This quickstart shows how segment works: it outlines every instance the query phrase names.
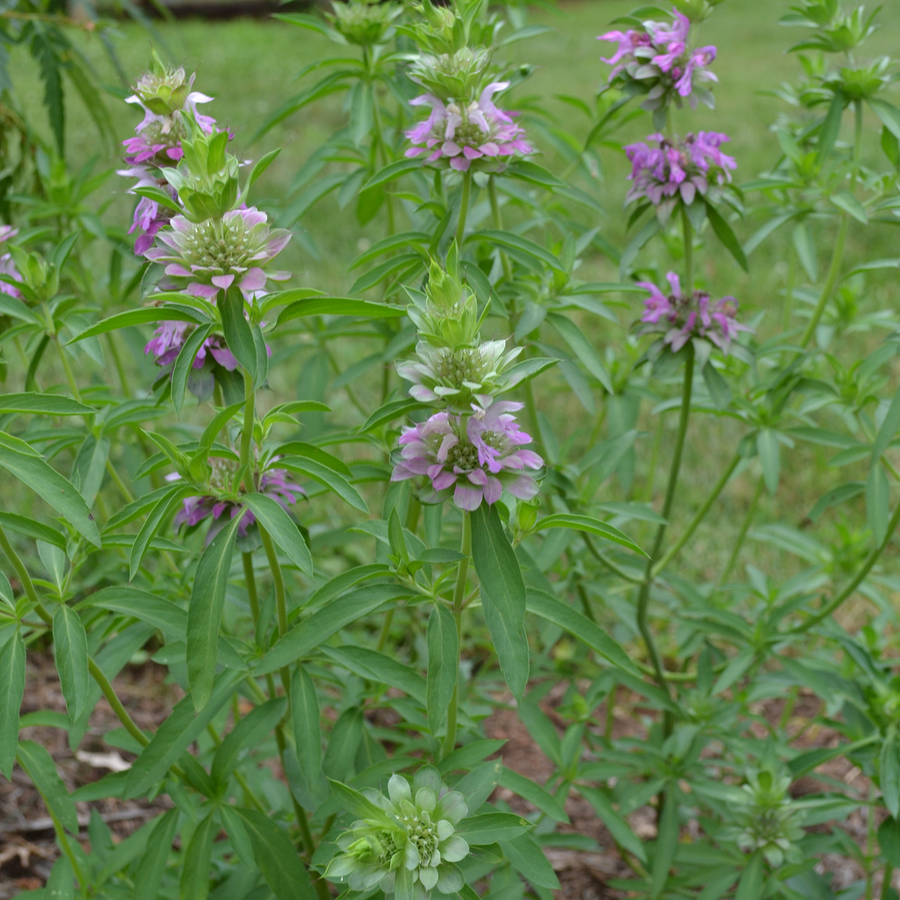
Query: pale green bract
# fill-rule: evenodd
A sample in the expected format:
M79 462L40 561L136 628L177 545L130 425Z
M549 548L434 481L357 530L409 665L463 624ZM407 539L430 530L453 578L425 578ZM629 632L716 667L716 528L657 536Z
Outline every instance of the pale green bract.
M386 814L382 817L358 820L336 840L341 851L330 863L325 874L328 879L347 881L352 891L363 892L378 888L399 900L427 900L434 888L445 894L457 893L464 885L463 873L455 864L469 855L469 845L454 829L469 811L462 793L446 790L436 769L425 766L417 772L411 786L405 777L395 774L388 782L388 797L373 789L363 790L363 795Z

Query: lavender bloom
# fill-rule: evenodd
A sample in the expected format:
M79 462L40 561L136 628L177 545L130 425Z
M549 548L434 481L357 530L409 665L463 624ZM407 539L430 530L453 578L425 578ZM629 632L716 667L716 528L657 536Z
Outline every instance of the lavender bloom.
M509 82L497 82L489 85L483 90L478 101L465 104L454 102L446 104L433 94L424 94L409 102L414 106L430 104L432 108L429 118L405 133L414 146L406 150L405 157L414 157L430 151L426 161L430 163L444 159L449 160L449 167L462 172L468 171L473 162L481 160L479 167L484 168L493 160L517 154L526 155L533 152L533 148L524 138L524 129L514 123L511 114L498 109L491 100L493 94L508 87ZM497 171L496 163L491 170Z
M153 338L145 345L145 354L153 353L159 366L173 365L193 327L186 322L168 321L163 323L155 330ZM193 369L203 368L209 354L215 362L231 372L238 367L238 362L232 353L224 344L223 338L212 336L203 342L192 364Z
M693 109L700 100L712 109L715 100L704 85L719 80L708 68L716 58L716 47L709 46L693 49L689 48L690 19L673 9L673 22L669 24L650 20L642 22L642 28L625 31L612 31L600 36L598 40L617 43L616 53L602 61L613 66L608 81L640 82L647 91L647 99L642 108L657 112L656 120L665 120L665 107L672 100L680 106L683 99L687 99Z
M21 277L13 261L11 254L4 253L0 255L0 276L4 276L17 281L21 281ZM21 299L21 292L7 281L0 279L0 293L4 293L16 299ZM0 244L14 237L18 232L18 230L9 225L0 225Z
M207 546L227 522L238 516L242 516L238 529L238 538L246 537L249 529L256 521L254 514L239 500L225 499L210 495L188 497L174 519L176 529L183 524L192 527L199 525L204 519L211 518L212 522L206 537ZM270 469L262 473L258 483L258 491L272 498L287 512L305 492L302 487L290 481L287 471L282 469ZM238 466L237 460L210 457L208 462L212 470L209 481L214 489L224 492L231 491L233 478ZM171 475L167 480L178 480L181 476Z
M177 289L185 289L190 295L214 299L220 291L235 285L250 299L266 289L267 279L282 281L290 277L288 272L266 273L262 267L272 260L290 240L290 232L284 229L269 229L266 214L253 207L229 211L220 219L193 223L183 216L177 215L170 220L171 227L157 234L155 247L145 254L148 259L166 265L165 274L173 279Z
M740 332L753 332L752 328L737 321L737 303L734 297L725 297L713 304L708 293L696 290L690 297L683 296L679 277L671 271L667 276L671 291L667 296L655 284L648 282L638 282L639 286L650 292L650 296L645 302L644 312L640 321L645 324L640 333L662 333L664 342L670 346L673 353L677 353L692 337L698 336L709 340L727 354L731 343Z
M633 183L626 196L626 204L645 197L655 206L661 221L668 219L679 199L688 206L692 203L698 193L702 196L709 194L715 200L718 189L731 181L730 171L736 168L736 160L720 151L721 145L730 140L726 134L700 131L697 135L689 133L683 141L671 142L661 134L651 135L647 140L658 142L658 148L642 142L626 146L625 152L632 165L632 172L628 179Z
M405 428L400 440L402 461L395 466L391 481L397 481L427 475L435 492L448 495L453 487L453 501L459 509L469 511L477 509L483 500L490 505L498 501L504 488L519 499L529 500L538 493L538 484L524 469L538 470L544 463L539 455L523 447L531 442L531 437L519 429L513 413L523 407L520 403L495 401L485 410L478 410L471 416L455 415L446 411L435 414L424 423Z

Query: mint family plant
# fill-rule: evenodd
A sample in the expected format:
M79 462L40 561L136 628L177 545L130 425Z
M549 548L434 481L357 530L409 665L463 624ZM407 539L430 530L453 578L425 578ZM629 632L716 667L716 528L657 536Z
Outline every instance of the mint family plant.
M830 1L801 3L784 22L802 28L803 83L777 90L795 114L775 126L781 156L756 180L740 183L740 147L692 122L698 104L714 107L716 49L697 38L717 2L676 0L674 9L640 9L599 38L613 47L596 101L561 98L587 118L585 133L566 130L537 100L508 101L532 70L503 63L504 47L540 32L515 5L493 10L480 0L416 7L338 0L331 16L280 15L346 48L300 71L321 80L285 103L257 134L330 94L343 94L345 123L304 165L281 203L254 199L277 149L248 164L187 71L155 58L128 100L143 111L119 173L135 201L127 260L117 239L102 279L96 237L114 241L83 208L84 185L67 174L52 204L25 204L0 231L0 333L10 391L0 395L0 465L15 479L15 501L0 513L0 546L11 567L0 581L0 772L21 768L49 810L61 854L41 897L234 898L548 896L561 885L545 851L615 849L623 868L612 886L637 897L894 897L891 878L900 861L900 746L891 603L900 586L890 567L900 507L890 508L900 401L890 382L899 326L893 311L873 309L867 282L898 260L859 258L855 231L896 222L900 111L890 101L891 61L861 61L874 20ZM330 193L380 238L355 260L356 280L344 298L289 284L294 274L277 268L292 237L316 254L311 208ZM69 791L46 748L23 728L62 728L79 748L101 697L120 723L102 741L129 754L129 767ZM117 674L142 652L164 667L181 696L157 730L142 729L115 690ZM806 460L804 444L836 448L831 467L854 470L813 502L802 528L761 518ZM786 280L771 304L722 295L726 257L743 271L791 229ZM599 230L598 147L629 162L627 246L620 250ZM512 708L553 769L543 785L507 766L485 721L496 708ZM21 712L28 655L52 647L67 712ZM117 845L93 803L108 798L154 802L158 815ZM816 869L824 856L847 858L859 876L847 892ZM737 525L720 511L723 492L749 480L752 499ZM792 711L814 696L819 710L807 720L832 738L810 747ZM726 547L718 566L697 563L711 518ZM300 354L297 400L277 398L289 360ZM701 470L704 495L687 517L685 473ZM623 146L616 131L642 121L649 137ZM585 835L569 819L586 804L597 818ZM866 107L879 121L878 148L867 149ZM701 450L713 434L727 449L724 463ZM766 543L792 556L793 564L772 566ZM860 775L840 780L829 774L843 759ZM76 803L92 810L85 847ZM637 727L628 737L616 733L623 708ZM654 504L661 460L669 463L660 504ZM562 161L558 175L539 163L540 152ZM640 810L652 817L650 832L633 828ZM615 281L582 280L597 265ZM824 274L818 247L834 241ZM877 613L845 613L864 599Z

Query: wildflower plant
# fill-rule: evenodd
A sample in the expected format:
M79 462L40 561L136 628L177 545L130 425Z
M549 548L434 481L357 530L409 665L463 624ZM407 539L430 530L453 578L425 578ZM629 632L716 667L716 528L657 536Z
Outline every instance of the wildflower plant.
M565 96L566 121L521 90L531 68L511 64L506 47L538 33L519 6L457 0L446 6L336 1L330 13L279 15L342 48L302 71L311 80L255 133L220 128L188 68L154 61L132 90L143 119L124 147L134 251L122 254L123 229L98 227L87 182L61 159L40 161L41 191L0 225L0 464L5 476L0 525L0 772L46 805L59 853L41 897L134 897L428 900L547 896L582 852L615 856L617 890L638 898L886 896L900 861L900 685L896 672L897 433L895 256L874 251L896 217L900 148L891 63L863 56L876 20L835 0L803 0L787 15L805 58L800 84L777 89L792 113L779 119L771 169L750 181L747 149L695 114L725 71L702 30L721 2L676 0L669 14L639 10L602 35L614 44L597 98ZM259 192L276 153L254 149L273 123L340 93L339 125L274 199ZM304 262L304 283L285 261L315 251L332 195L365 229L338 295L318 290L316 262ZM124 754L121 769L70 788L35 728L64 730L73 753L99 742ZM122 670L149 657L164 671L173 702L157 723L123 691ZM56 665L65 711L21 709L31 666ZM627 241L616 247L596 187L613 158L623 178L605 182L627 205ZM148 821L118 843L103 820L110 801L148 802ZM549 774L538 784L502 741L511 721ZM0 33L39 42L44 19L0 18ZM856 869L850 895L816 871L837 857ZM590 809L610 835L601 849L579 827ZM646 139L625 144L619 128L639 122Z

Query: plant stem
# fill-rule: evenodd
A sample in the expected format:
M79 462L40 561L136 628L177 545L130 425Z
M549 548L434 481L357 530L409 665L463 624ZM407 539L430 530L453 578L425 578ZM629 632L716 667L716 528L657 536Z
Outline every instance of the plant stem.
M57 335L52 335L57 346L66 377L74 398L81 403L82 398L64 349L60 343Z
M636 617L637 625L647 648L658 685L666 694L670 696L661 657L655 643L648 621L648 610L651 586L653 581L653 560L658 557L664 540L667 524L662 524L658 526L651 554L646 565L644 578L638 596ZM688 342L687 347L680 416L674 451L664 503L661 513L664 518L668 520L674 500L689 417L692 392L694 361L693 345ZM667 731L671 729L670 716L666 714Z
M252 618L255 626L258 624L259 616L259 607L258 596L253 565L252 553L244 552L242 555L243 568Z
M825 605L815 614L789 632L795 634L803 633L835 612L854 592L868 574L890 542L900 522L900 500L889 522L884 539L878 546L873 549L857 573L837 596Z
M464 558L460 562L454 593L453 606L453 613L457 628L458 648L462 645L462 614L471 553L471 524L470 513L464 511L461 544L461 552ZM441 757L445 757L455 749L457 730L459 685L459 656L457 662L454 688L448 713L447 731Z
M246 370L243 371L245 394L244 416L240 447L240 464L242 468L247 466L244 476L244 489L249 492L254 490L255 486L249 469L253 429L255 414L255 395L253 388L252 379Z
M284 578L274 545L271 538L261 523L257 523L259 532L272 575L275 593L278 629L279 637L283 637L288 632L288 621L286 607L286 598ZM290 698L290 671L288 666L283 666L280 671L282 682L286 696Z
M760 476L756 489L746 516L727 564L717 584L717 590L720 590L726 582L736 562L746 536L752 523L764 486L764 478Z
M0 525L0 546L11 563L17 574L27 597L36 607L41 618L49 625L52 620L43 608L27 569L8 539L2 525Z
M659 561L652 567L652 577L656 578L680 551L691 537L725 487L738 464L741 458L739 454L735 453L731 461L701 507L699 509L683 534L669 549Z
M472 176L470 171L463 172L463 180L459 214L456 232L456 241L460 254L462 253L462 247L464 239L466 222L470 198Z
M93 658L89 656L88 663L89 671L96 682L119 720L131 736L143 746L148 746L149 740L145 734L140 730L117 696L111 684Z
M832 295L840 274L844 250L849 229L849 215L843 214L833 252L831 265L823 289L816 307L799 342L801 348L805 348L813 336L816 328Z
M115 342L115 335L112 333L108 333L107 338L108 345L111 353L120 383L123 394L126 398L131 398L131 393L130 388L121 357Z
M694 290L693 238L693 227L684 207L682 207L682 222L684 253L684 284L682 287L682 296L692 297Z
M116 470L111 461L107 459L105 468L127 503L133 502L135 498L130 490Z
M502 216L497 196L495 180L495 175L490 175L488 185L488 191L494 227L497 231L502 231L503 227ZM511 264L507 255L501 248L500 253L500 257L506 280L510 283L513 279ZM515 300L513 297L513 311L510 317L514 317L517 313L515 306Z

